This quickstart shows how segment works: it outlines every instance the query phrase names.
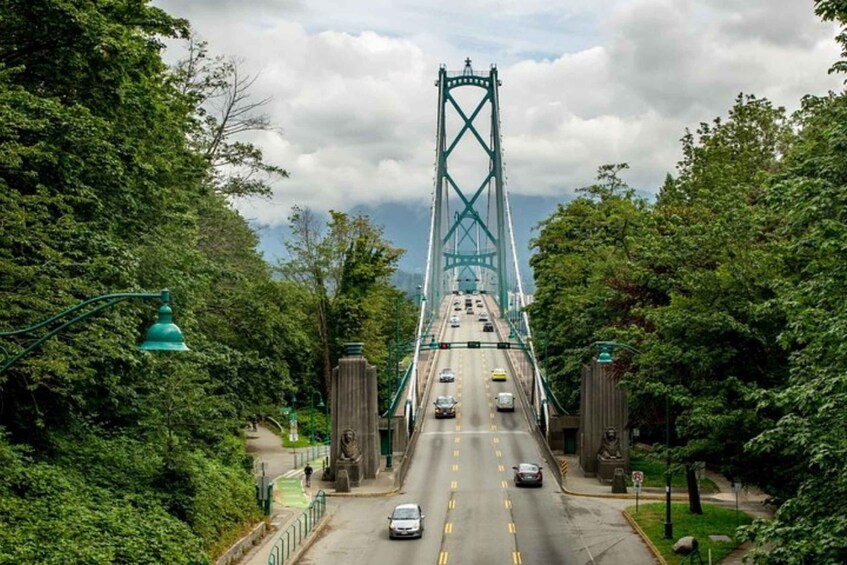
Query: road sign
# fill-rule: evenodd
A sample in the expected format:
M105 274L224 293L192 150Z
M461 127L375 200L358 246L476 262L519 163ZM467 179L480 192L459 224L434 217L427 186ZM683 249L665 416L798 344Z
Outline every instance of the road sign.
M635 484L639 485L643 482L644 476L642 471L633 471L632 474L632 482Z
M481 344L481 342L477 341L468 341L467 344L467 348L472 349L480 348Z
M511 345L509 342L498 342L497 345L497 349L510 349Z

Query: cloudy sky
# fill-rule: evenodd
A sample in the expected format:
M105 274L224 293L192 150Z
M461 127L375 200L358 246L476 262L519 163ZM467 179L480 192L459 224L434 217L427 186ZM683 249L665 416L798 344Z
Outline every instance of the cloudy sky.
M842 78L826 74L840 52L833 39L837 29L814 16L812 0L333 0L153 0L173 15L187 18L214 54L238 57L243 71L259 76L253 88L255 98L272 97L266 110L279 130L252 136L270 161L289 170L292 178L276 182L273 201L237 203L246 216L270 226L284 222L293 204L324 210L398 203L429 205L432 190L437 100L436 78L440 64L460 71L467 56L478 71L496 63L499 71L503 144L510 193L551 196L567 201L574 189L591 183L599 164L627 161L632 166L625 179L641 190L653 193L680 158L679 139L685 131L726 112L739 92L757 94L793 111L803 95L841 88ZM180 58L180 46L172 46L166 57Z

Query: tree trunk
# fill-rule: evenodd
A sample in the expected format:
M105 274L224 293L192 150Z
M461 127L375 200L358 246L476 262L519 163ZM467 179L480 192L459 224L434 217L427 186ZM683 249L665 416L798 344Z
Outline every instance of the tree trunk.
M689 511L693 514L702 515L703 512L695 469L693 465L686 465L686 476L689 499Z

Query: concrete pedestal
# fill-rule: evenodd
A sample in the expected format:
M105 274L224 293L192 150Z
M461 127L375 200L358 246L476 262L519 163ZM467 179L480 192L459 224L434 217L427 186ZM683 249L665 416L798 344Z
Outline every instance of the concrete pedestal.
M628 464L624 458L606 459L597 456L596 462L597 468L597 473L596 475L599 481L605 483L611 483L615 475L616 469L622 469L625 474Z

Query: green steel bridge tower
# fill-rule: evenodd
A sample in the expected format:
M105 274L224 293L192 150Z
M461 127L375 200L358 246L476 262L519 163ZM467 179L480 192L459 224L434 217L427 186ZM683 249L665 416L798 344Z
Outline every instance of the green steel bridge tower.
M466 292L475 291L488 293L495 296L502 314L509 308L507 246L507 207L502 160L498 90L500 83L495 65L486 73L474 72L468 58L462 72L449 72L442 65L436 85L439 91L435 192L431 231L433 253L430 262L428 301L438 305L444 295L456 291Z

